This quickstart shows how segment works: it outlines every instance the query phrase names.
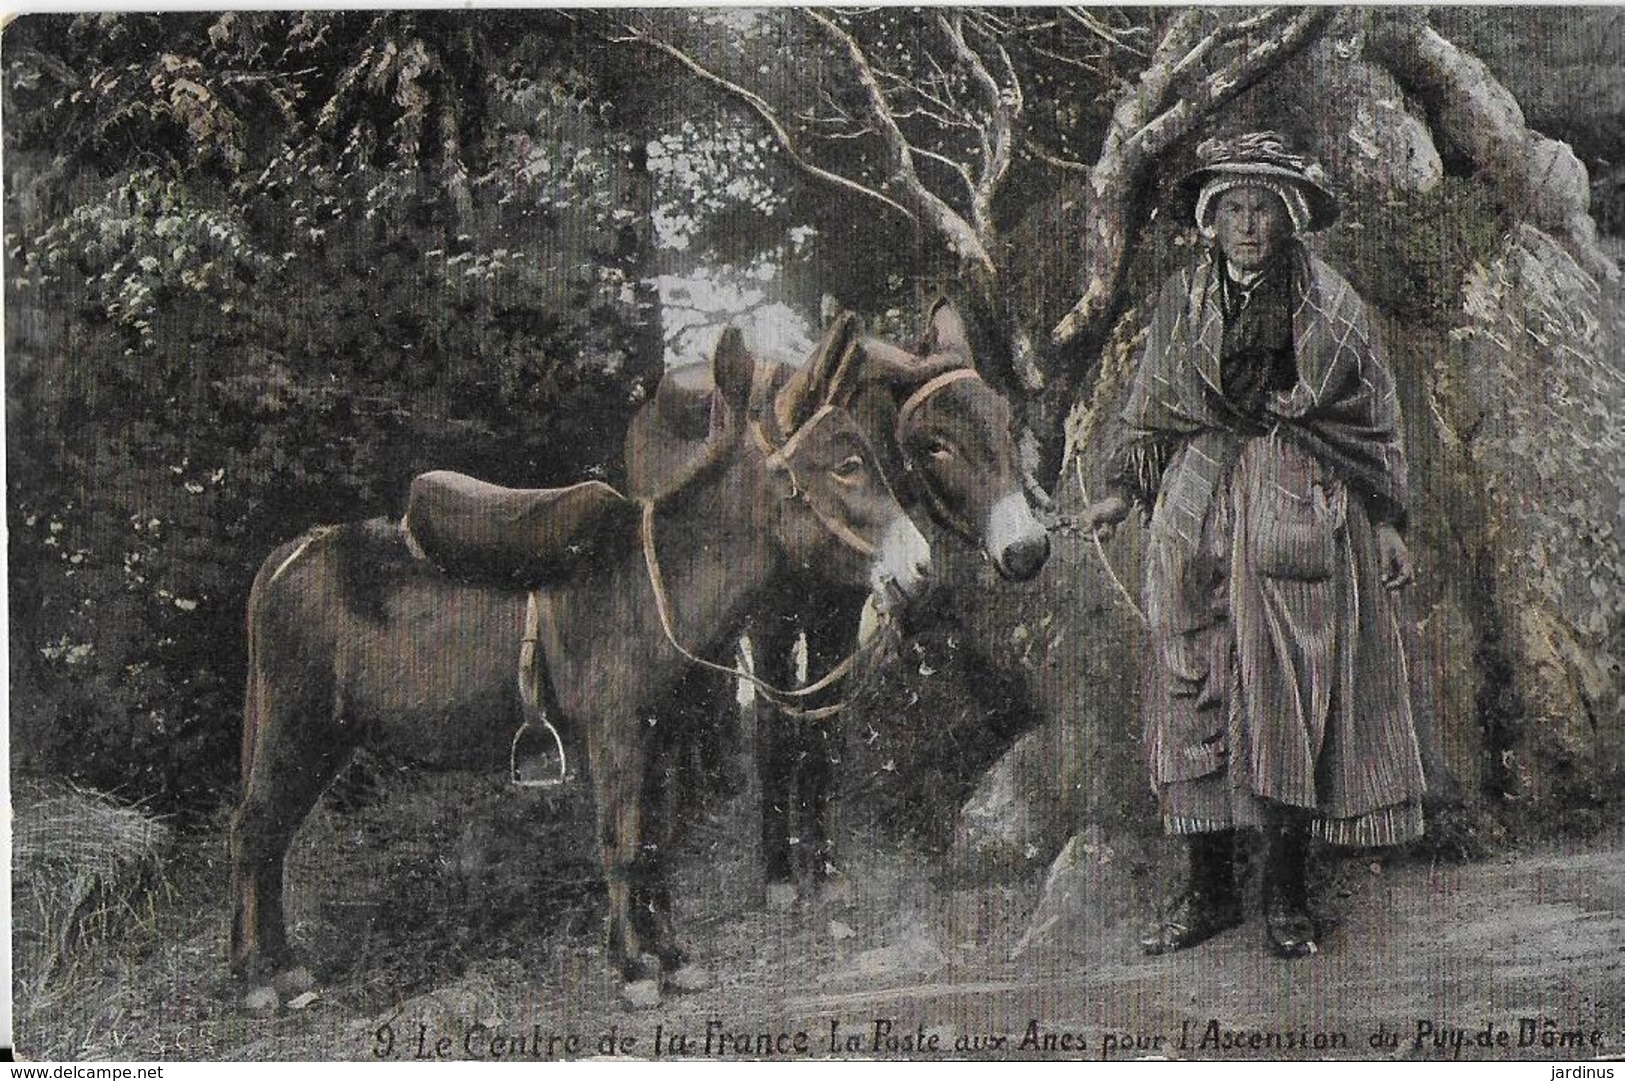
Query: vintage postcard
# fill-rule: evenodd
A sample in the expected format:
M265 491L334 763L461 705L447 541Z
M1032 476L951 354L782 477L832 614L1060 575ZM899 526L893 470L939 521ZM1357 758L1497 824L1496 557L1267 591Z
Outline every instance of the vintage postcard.
M12 1045L31 1061L708 1062L801 1060L1538 1062L1555 1077L1608 1079L1625 1049L1625 368L1625 8L773 6L30 13L3 28Z

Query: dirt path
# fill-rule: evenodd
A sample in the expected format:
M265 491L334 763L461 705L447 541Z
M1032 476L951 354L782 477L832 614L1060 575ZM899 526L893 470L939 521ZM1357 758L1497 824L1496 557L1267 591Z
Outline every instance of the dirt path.
M1064 919L1026 941L1035 895L1032 887L937 888L927 858L876 845L840 889L815 904L764 904L756 858L736 816L697 816L677 883L680 928L717 974L715 986L642 1011L623 1007L601 952L602 896L579 807L516 796L497 783L387 777L388 795L340 795L312 817L289 859L291 933L317 976L316 994L267 1016L243 1008L244 989L225 977L224 841L213 833L193 838L175 858L150 932L117 936L46 981L45 995L19 1000L17 1046L23 1058L236 1060L671 1058L994 1058L1264 1060L1299 1058L1584 1060L1625 1055L1625 827L1581 845L1508 853L1477 863L1339 861L1325 866L1320 908L1335 922L1318 956L1290 963L1267 955L1258 918L1197 948L1163 958L1141 956L1130 921L1094 931Z
M1187 953L1157 959L1137 956L1127 927L1084 942L1068 941L1064 927L1014 962L1008 956L1031 898L1015 891L987 889L935 896L907 872L816 908L691 911L686 926L720 974L717 987L640 1012L621 1007L596 949L576 935L524 960L475 961L449 984L378 1012L375 993L335 992L302 1014L234 1022L238 1039L225 1058L576 1058L607 1053L640 1057L960 1057L1262 1059L1300 1058L1581 1060L1625 1054L1625 836L1573 850L1549 849L1467 865L1344 866L1331 907L1339 923L1316 958L1290 963L1267 956L1257 920ZM741 866L714 868L724 887L713 897L740 896L747 874Z

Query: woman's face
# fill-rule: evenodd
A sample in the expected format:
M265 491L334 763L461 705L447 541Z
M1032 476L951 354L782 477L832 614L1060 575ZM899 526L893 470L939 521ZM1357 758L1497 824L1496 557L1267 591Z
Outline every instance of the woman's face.
M1280 198L1265 188L1241 185L1217 196L1214 224L1219 244L1228 262L1239 270L1249 272L1258 270L1272 257L1291 232L1290 222Z

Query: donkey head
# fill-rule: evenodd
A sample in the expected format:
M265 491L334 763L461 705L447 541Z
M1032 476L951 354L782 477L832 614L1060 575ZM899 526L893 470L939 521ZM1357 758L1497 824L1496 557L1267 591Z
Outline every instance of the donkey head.
M904 604L924 591L930 576L930 545L900 506L875 460L873 449L841 403L851 394L852 365L842 368L842 359L852 360L859 329L855 319L831 329L820 355L833 358L799 371L766 405L755 419L754 436L764 453L774 496L775 538L791 566L806 577L832 585L865 583L883 610ZM736 331L725 332L713 362L719 390L732 411L748 408L751 391L740 357L749 358Z
M1050 553L1047 531L1033 514L1012 433L1012 414L1008 403L976 373L965 321L945 298L932 306L926 332L915 351L875 338L862 338L857 346L862 358L853 365L864 382L884 387L895 417L893 437L909 490L938 522L981 549L1005 578L1025 581L1038 573Z

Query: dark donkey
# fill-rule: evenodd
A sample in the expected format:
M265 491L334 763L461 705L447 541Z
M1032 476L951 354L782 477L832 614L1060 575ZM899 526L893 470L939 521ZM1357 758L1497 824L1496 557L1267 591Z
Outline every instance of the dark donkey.
M832 385L869 439L886 474L905 505L984 553L1005 579L1019 581L1035 577L1049 555L1048 535L1029 505L1029 485L1012 438L1010 406L975 371L965 325L951 303L941 299L928 311L927 330L915 351L863 334L859 320L849 312L832 320L814 354L800 369L781 364L771 380L786 404L816 388ZM758 729L758 757L763 805L762 838L765 873L771 888L791 881L816 882L832 860L827 814L836 749L832 729L765 703L768 715ZM759 674L781 688L798 683L796 643L805 634L805 675L817 679L855 651L864 596L859 591L833 591L801 578L790 578L752 623L751 640ZM703 397L684 390L681 375L662 384L664 428L640 425L628 432L627 472L634 492L656 489L674 456L672 440L694 439L704 432ZM801 700L809 708L828 707L839 688Z
M671 484L635 503L599 483L551 492L514 492L439 473L418 479L405 525L382 520L314 530L271 553L254 581L248 608L250 666L242 754L245 791L231 825L232 965L238 972L273 969L290 961L282 908L283 862L291 837L328 784L360 745L383 745L419 761L450 767L507 766L524 713L516 677L523 638L534 637L562 743L585 744L608 894L609 951L633 1002L658 999L661 975L680 988L705 982L674 941L662 861L669 822L645 823L644 800L652 737L648 723L695 655L726 646L750 609L776 590L791 566L837 588L860 590L880 581L907 595L923 588L930 550L873 465L867 444L847 412L803 396L790 403L794 425L776 444L749 415L753 385L766 375L730 329L714 353L713 434ZM480 584L454 580L409 551L418 546L440 565L480 577ZM490 513L455 502L470 485L497 505ZM510 583L539 587L527 636L527 594ZM451 517L434 518L435 497L450 492ZM536 542L513 544L515 530Z

